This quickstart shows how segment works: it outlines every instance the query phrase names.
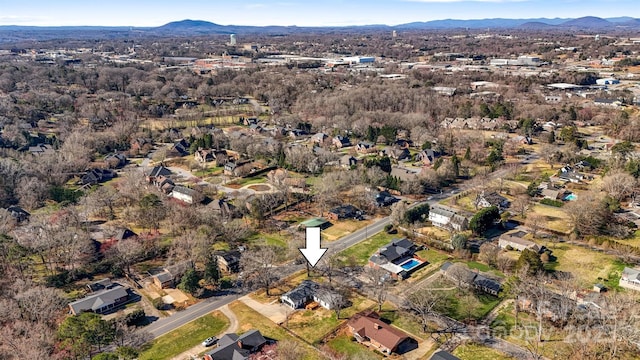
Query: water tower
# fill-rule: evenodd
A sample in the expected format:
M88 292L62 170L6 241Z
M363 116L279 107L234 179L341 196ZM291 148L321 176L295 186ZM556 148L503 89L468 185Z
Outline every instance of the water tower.
M235 46L237 42L236 35L237 34L230 34L230 43L228 43L232 46Z

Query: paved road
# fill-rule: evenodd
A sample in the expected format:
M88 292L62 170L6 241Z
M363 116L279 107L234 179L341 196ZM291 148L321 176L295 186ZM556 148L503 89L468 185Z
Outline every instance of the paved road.
M232 294L212 297L192 306L185 310L178 312L171 316L159 320L141 329L150 333L151 333L155 339L183 325L199 318L215 310L236 300L242 293Z

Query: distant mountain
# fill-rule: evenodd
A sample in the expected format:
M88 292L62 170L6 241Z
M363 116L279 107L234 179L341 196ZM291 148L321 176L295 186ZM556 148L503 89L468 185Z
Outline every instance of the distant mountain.
M550 29L557 28L557 25L554 25L538 21L533 21L529 22L526 22L517 27L520 29L533 30Z
M171 22L161 26L151 29L152 32L189 33L197 34L200 33L229 33L228 27L210 22L201 20L193 20L187 19L185 20Z
M515 28L527 23L541 23L549 25L557 25L572 19L564 19L558 18L550 19L546 18L524 19L491 18L491 19L457 20L453 19L439 20L424 22L415 22L396 26L397 28L404 29L441 29L464 28L474 29L491 28Z
M602 18L590 16L586 16L588 17L583 17L567 21L561 24L562 27L568 27L586 29L598 29L612 27L614 26L614 24Z

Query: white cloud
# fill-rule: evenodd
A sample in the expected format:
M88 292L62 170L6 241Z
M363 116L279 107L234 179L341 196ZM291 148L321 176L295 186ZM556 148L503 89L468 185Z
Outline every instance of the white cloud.
M265 8L266 6L265 4L259 3L255 3L253 4L246 4L244 7L248 9L256 9Z

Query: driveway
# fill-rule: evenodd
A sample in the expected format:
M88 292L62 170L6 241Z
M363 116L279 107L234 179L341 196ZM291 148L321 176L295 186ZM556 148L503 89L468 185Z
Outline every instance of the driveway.
M278 302L277 300L268 304L264 304L252 299L248 294L238 299L259 313L270 319L272 321L277 324L283 323L288 315L292 310L288 307Z
M219 338L223 335L227 333L235 333L238 328L238 320L234 313L229 308L227 304L219 308L220 312L228 318L230 322L229 326L222 332L215 335ZM202 353L213 348L203 346L199 343L198 345L172 358L171 360L190 360L198 357Z

